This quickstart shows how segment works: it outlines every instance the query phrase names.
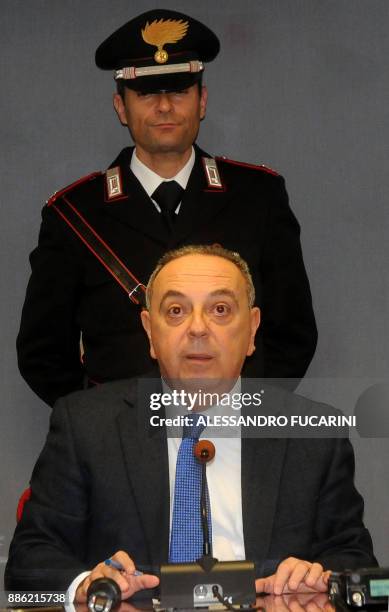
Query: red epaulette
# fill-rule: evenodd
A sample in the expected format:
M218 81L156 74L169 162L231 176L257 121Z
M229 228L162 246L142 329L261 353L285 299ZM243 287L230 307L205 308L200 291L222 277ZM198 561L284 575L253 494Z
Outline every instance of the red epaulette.
M223 156L219 157L216 157L216 159L234 165L250 168L258 170L263 171L272 175L276 176L280 176L279 173L272 169L262 164L263 165L257 165L238 161L229 159Z
M97 177L102 175L102 172L95 172L81 178L62 189L58 191L54 192L54 193L47 201L48 206L52 205L57 199L61 197L66 193L71 190L86 182L93 180Z

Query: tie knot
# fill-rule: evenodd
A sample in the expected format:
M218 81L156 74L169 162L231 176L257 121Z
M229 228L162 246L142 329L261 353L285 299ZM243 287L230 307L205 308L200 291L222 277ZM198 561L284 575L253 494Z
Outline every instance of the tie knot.
M155 191L152 195L152 197L157 203L160 207L162 212L166 215L171 216L174 212L181 200L182 199L183 189L176 181L172 180L170 181L163 181Z
M199 422L200 417L204 416L200 414L194 414L193 417L193 425L183 425L183 439L188 438L198 440L205 428L204 422Z

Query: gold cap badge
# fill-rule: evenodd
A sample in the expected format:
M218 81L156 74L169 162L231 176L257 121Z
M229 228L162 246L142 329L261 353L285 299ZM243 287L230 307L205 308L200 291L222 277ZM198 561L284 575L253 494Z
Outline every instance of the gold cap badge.
M157 47L154 57L155 61L160 64L165 64L168 60L168 53L162 48L166 44L170 44L178 42L180 40L186 35L189 25L187 21L168 19L169 20L162 19L155 20L151 23L146 23L145 27L141 30L143 39L146 43Z

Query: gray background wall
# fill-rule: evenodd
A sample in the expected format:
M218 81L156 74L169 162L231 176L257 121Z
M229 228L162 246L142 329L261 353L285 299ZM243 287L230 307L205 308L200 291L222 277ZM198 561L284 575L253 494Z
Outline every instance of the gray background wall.
M361 391L374 381L387 379L389 361L388 338L388 224L389 22L389 1L385 0L203 0L136 1L122 0L1 0L2 26L0 40L1 99L0 103L1 171L1 330L0 519L0 558L4 562L15 522L14 513L19 494L27 484L32 466L46 436L49 411L29 390L18 374L14 346L29 269L27 256L36 243L42 206L49 194L81 176L106 166L128 139L127 132L119 126L110 104L113 83L110 75L94 68L93 52L100 41L131 16L156 6L182 10L208 23L220 36L223 51L205 73L210 92L208 115L198 142L211 152L254 163L265 163L279 170L286 177L292 205L303 227L302 241L314 299L320 338L316 355L301 391L350 410ZM379 561L389 565L389 439L355 439L357 462L357 482L366 499L366 521L373 534Z

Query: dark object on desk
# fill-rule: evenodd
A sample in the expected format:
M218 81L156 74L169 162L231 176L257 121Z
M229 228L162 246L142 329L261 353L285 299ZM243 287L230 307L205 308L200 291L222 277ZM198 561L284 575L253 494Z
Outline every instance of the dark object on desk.
M166 564L161 566L160 587L162 608L190 608L205 607L217 603L212 587L217 584L218 591L223 598L227 598L228 603L232 604L250 606L255 603L255 584L254 563L247 561L232 561L220 562L209 557L203 557L195 563ZM204 558L207 563L201 563Z
M90 585L87 592L87 601L89 612L109 612L117 607L121 601L121 592L119 587L115 581L108 578L100 578L93 581Z
M345 603L350 606L359 608L374 604L382 604L389 600L389 568L364 568L357 570L346 570L343 572L333 572L330 577L329 582L329 591L331 598L335 601L340 598Z

